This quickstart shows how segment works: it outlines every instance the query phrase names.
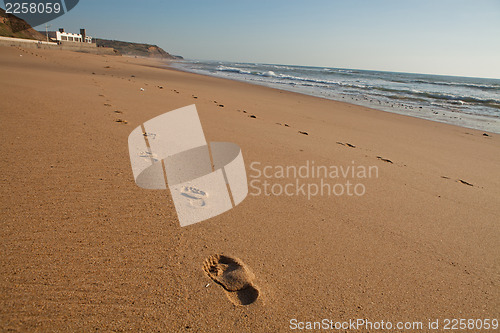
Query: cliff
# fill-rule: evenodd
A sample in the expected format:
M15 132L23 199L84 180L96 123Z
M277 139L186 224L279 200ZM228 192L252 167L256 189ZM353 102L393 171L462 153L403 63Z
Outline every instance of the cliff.
M11 14L7 14L4 9L0 8L0 36L9 37L28 39L41 40L46 40L46 36L43 34L33 29L26 21Z
M162 58L167 59L176 59L176 58L156 45L128 42L113 40L109 40L97 38L96 40L97 46L105 47L109 47L113 48L118 51L123 55L139 56L144 57Z

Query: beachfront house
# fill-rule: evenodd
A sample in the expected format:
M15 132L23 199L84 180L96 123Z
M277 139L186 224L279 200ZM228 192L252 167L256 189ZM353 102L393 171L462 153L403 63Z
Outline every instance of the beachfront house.
M48 31L47 34L51 41L59 43L64 42L73 42L86 43L90 44L94 42L93 41L92 37L87 35L86 33L86 29L80 29L80 34L71 33L69 32L65 32L64 28L60 28L59 31Z

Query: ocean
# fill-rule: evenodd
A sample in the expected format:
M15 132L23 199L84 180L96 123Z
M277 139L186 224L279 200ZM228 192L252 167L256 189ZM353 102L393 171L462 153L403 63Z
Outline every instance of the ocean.
M192 72L253 83L339 101L343 101L376 109L467 127L489 132L500 133L500 79L491 79L376 71L321 67L297 66L273 64L241 63L214 61L181 61L174 64L178 68Z

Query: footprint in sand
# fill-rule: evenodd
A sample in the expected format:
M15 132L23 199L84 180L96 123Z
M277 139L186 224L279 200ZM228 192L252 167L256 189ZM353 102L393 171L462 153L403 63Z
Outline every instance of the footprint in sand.
M189 204L194 207L205 207L206 205L206 201L204 201L208 198L208 194L204 191L201 190L194 187L186 186L184 186L181 190L181 194L189 200Z
M156 133L148 132L143 132L143 136L149 140L155 140L157 138L157 134Z
M356 148L356 146L352 144L346 142L346 143L341 142L337 141L336 143L340 145L347 146L347 147Z
M144 151L139 153L139 157L140 157L149 161L153 162L157 162L159 161L159 157L155 154L148 151Z
M380 157L382 156L377 156L377 159L381 160L388 163L393 164L393 161L392 161L388 159Z
M234 304L239 306L253 304L259 296L259 290L253 283L255 276L240 259L218 254L208 257L205 261L203 267L206 274L214 281L223 287L229 300Z

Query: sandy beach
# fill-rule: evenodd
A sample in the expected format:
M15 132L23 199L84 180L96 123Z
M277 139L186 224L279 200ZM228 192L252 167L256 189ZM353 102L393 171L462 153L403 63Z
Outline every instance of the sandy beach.
M173 70L156 60L0 46L1 223L0 240L0 331L128 331L209 332L290 332L291 321L312 322L327 319L340 322L362 319L378 322L422 322L426 332L429 320L443 324L446 319L500 319L500 135L484 132L255 85ZM248 197L234 209L209 220L181 228L169 191L141 189L133 182L127 139L133 129L153 117L195 103L208 141L234 142L242 149L250 188ZM318 166L349 166L374 167L378 172L370 177L350 177L366 191L361 195L265 195L262 185L264 179L279 188L297 179L257 176L266 166L269 173L279 166L302 166L313 163ZM223 255L236 260L233 264L245 268L259 294L255 301L245 305L212 279L203 263ZM320 179L311 177L300 182L319 183ZM327 179L331 183L346 183L345 179Z

